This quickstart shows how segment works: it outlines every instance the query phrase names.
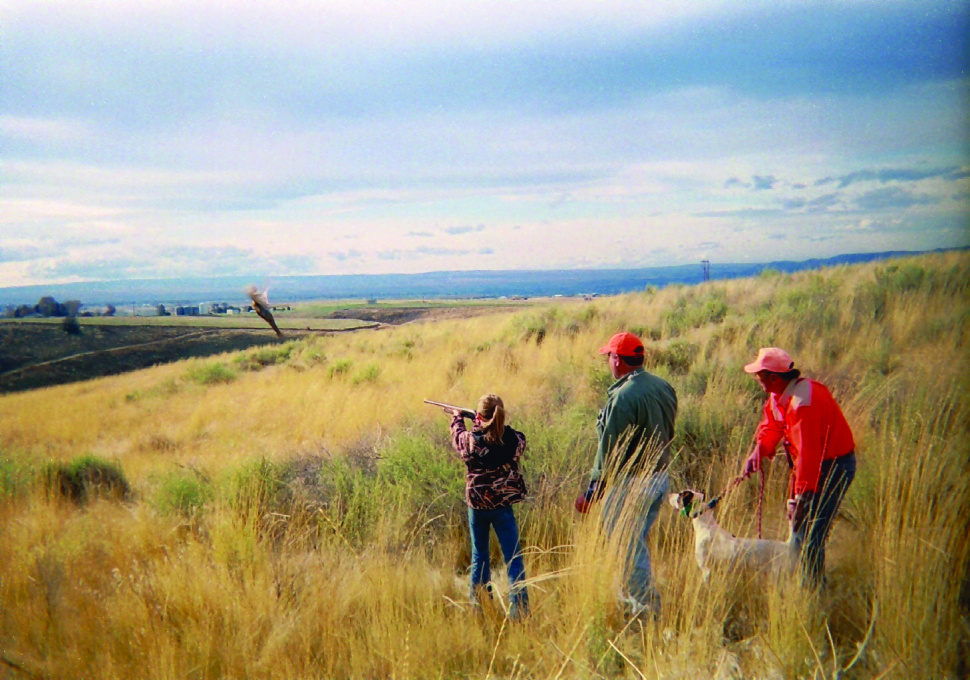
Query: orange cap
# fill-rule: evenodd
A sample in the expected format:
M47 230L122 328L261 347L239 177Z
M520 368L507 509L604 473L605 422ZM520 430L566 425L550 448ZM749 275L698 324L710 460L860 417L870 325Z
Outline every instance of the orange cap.
M620 356L642 356L644 353L644 347L642 341L636 336L627 332L622 332L614 335L607 344L599 348L599 353L602 354L614 353Z
M794 363L789 355L783 350L773 347L761 348L755 361L744 366L744 372L752 374L762 371L769 371L775 373L786 373L794 368Z

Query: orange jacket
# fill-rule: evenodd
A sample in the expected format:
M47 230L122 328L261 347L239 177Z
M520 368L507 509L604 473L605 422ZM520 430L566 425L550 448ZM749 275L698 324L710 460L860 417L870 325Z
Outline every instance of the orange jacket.
M781 395L770 394L764 406L762 419L757 429L755 438L761 458L773 458L778 444L785 438L786 448L792 459L794 479L793 493L797 495L806 491L817 492L822 461L837 458L854 451L855 443L851 430L841 410L827 388L819 382L805 378L799 378L792 381Z

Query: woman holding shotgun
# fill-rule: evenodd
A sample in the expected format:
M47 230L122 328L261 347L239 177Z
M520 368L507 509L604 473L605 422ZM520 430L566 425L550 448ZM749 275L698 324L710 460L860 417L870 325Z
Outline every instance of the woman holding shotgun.
M517 621L529 613L529 603L518 529L512 506L526 497L526 485L517 465L526 448L526 440L523 434L506 425L506 413L502 399L495 394L485 394L478 403L471 432L466 429L464 419L470 412L459 408L445 407L444 411L452 415L451 430L452 445L466 466L466 496L471 543L471 572L470 595L472 603L477 604L479 588L483 587L491 595L489 553L490 529L494 529L506 563L510 590L509 618Z

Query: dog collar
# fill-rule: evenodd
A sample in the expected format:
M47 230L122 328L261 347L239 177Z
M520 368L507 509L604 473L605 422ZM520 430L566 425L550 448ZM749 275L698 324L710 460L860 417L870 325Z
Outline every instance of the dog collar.
M715 507L721 498L717 497L705 503L701 503L700 507L696 513L693 510L693 503L688 503L682 508L681 512L683 515L692 519L696 518Z

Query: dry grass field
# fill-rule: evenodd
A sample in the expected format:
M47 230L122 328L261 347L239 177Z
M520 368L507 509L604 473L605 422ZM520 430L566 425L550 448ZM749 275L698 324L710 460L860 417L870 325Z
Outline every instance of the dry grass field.
M240 315L143 317L121 316L81 317L76 333L65 332L65 318L0 319L0 393L44 387L117 374L178 360L242 350L279 342L266 323L252 312ZM276 320L288 339L299 339L310 335L365 330L429 319L462 318L531 306L536 303L487 300L463 301L381 301L337 300L333 301L295 303L275 312Z
M469 318L420 321L382 330L304 338L65 385L0 395L0 678L927 678L966 678L970 669L970 540L970 407L966 398L970 381L970 254L950 253L875 264L663 289L588 301L564 300L517 310L495 310ZM595 417L611 379L596 349L618 330L633 330L648 342L648 369L670 380L680 396L671 485L718 493L738 470L750 444L764 395L741 368L763 344L786 347L804 373L827 384L843 407L858 440L859 470L828 544L828 587L818 594L763 575L715 572L705 584L694 561L690 524L665 507L651 536L655 570L664 605L659 621L627 618L615 599L621 550L601 538L596 515L578 516L571 506L592 461ZM523 466L532 497L518 507L533 614L524 622L507 621L500 554L492 551L497 595L477 616L467 603L468 541L463 496L463 468L448 447L447 416L421 403L424 397L470 406L486 391L501 394L529 444ZM752 479L717 507L718 522L737 535L754 536L758 484ZM778 461L768 473L764 521L765 537L783 539L786 468Z

